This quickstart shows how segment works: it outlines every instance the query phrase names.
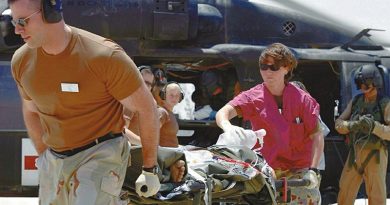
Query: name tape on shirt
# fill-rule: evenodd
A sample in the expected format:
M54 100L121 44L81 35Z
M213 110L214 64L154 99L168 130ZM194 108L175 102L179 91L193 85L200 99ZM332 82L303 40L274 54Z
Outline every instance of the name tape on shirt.
M61 83L61 91L64 92L79 92L79 88L77 83Z

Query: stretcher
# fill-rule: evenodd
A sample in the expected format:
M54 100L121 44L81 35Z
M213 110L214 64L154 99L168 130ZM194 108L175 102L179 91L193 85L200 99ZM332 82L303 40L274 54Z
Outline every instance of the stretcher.
M207 148L190 148L178 149L166 148L160 147L158 151L158 164L160 168L159 176L161 183L161 187L159 192L155 196L147 198L141 197L135 192L135 182L142 170L142 147L132 147L131 152L131 158L125 181L122 189L121 200L127 200L129 204L179 204L183 205L202 204L213 204L217 203L224 204L268 204L272 205L283 202L287 204L290 200L289 189L293 186L305 186L310 182L303 180L274 180L267 164L262 156L243 146L230 147L222 146L214 146ZM170 179L169 167L178 160L186 161L186 171L184 180L179 183L172 183Z

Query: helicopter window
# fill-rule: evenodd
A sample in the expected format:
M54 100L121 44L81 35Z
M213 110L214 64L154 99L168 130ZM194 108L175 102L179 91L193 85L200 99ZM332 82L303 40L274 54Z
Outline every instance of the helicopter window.
M287 36L292 36L290 35L294 34L295 30L296 30L296 26L294 22L290 21L286 21L283 25L282 27L283 31L283 33Z

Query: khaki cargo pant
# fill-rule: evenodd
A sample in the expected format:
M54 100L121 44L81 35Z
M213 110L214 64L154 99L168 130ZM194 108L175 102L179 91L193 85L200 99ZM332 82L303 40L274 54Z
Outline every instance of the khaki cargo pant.
M320 205L321 203L321 194L319 190L320 182L321 182L321 178L320 175L318 180L319 182L318 186L312 189L309 189L305 187L290 187L291 193L291 201L286 204L293 205ZM306 169L298 170L294 171L286 170L281 170L275 169L276 178L279 179L282 177L286 177L286 179L302 179L304 175L308 170ZM283 203L277 203L280 204L285 204Z
M39 203L43 205L108 205L121 204L119 197L125 176L130 152L130 147L126 138L121 137L108 140L72 156L64 158L60 158L52 154L51 150L46 150L38 159L37 164L39 172Z
M338 204L343 205L353 205L355 201L358 191L364 178L365 184L366 192L368 196L368 204L373 205L386 205L386 177L388 157L387 147L382 147L379 152L379 164L375 156L373 156L365 168L363 175L360 175L354 167L347 164L344 166L339 183L340 190L338 196ZM359 168L363 162L371 151L371 149L364 149L356 148L356 162Z

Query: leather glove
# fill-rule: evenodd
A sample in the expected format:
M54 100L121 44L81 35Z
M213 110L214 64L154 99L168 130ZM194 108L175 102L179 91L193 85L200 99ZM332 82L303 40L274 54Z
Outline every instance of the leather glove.
M361 127L359 119L358 121L348 121L348 125L347 126L349 131L352 132L359 132L361 131Z
M304 174L303 179L309 180L310 182L310 184L306 186L309 189L313 189L317 187L319 183L318 178L316 172L312 170L309 170Z
M136 192L139 196L148 197L155 195L159 190L161 186L158 175L154 173L144 171L143 170L141 174L138 178L135 183Z
M375 126L375 121L372 115L364 115L359 118L360 130L361 132L365 134L371 134Z

